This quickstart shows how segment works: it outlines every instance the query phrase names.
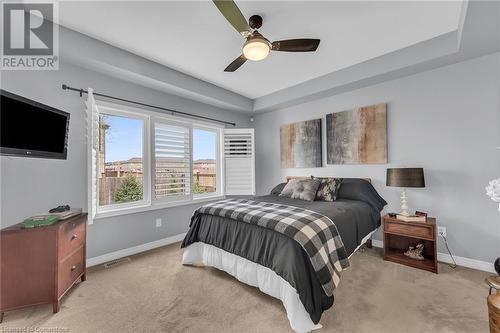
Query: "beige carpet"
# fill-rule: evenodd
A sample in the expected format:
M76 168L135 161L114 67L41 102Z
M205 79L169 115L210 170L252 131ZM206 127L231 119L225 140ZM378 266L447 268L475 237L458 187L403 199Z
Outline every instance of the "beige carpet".
M179 244L175 244L132 257L132 262L118 265L110 269L92 268L89 272L87 281L77 286L63 299L61 311L53 316L51 305L38 306L6 313L0 332L7 332L9 328L39 327L53 328L52 332L256 332L291 332L282 303L242 283L224 273L211 268L185 267L180 264L181 252ZM336 291L335 305L323 315L321 322L325 327L317 333L338 332L488 332L486 302L487 288L483 279L490 274L459 267L455 271L442 263L438 275L383 261L379 249L373 249L353 255L351 268L344 272L340 286Z

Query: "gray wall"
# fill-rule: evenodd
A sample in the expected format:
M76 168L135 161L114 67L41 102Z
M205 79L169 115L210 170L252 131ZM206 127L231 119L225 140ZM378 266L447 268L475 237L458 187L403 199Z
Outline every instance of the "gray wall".
M492 262L500 253L500 215L497 205L485 195L485 186L489 180L500 177L499 152L494 146L500 146L498 134L499 113L498 96L500 52L464 62L384 83L264 114L255 117L257 194L264 194L288 175L308 175L371 178L376 189L389 203L385 211L397 211L399 207L399 189L384 186L386 168L392 166L424 167L427 188L409 190L411 208L426 211L438 218L438 224L447 227L449 242L456 255L468 258ZM341 111L382 102L388 103L388 149L389 165L329 165L323 168L301 169L280 169L280 144L279 129L282 124L323 117L328 113ZM446 251L440 243L440 252ZM326 161L326 151L324 146L324 161ZM375 237L381 240L380 233Z
M66 83L75 87L92 87L97 91L176 109L236 122L239 127L249 127L249 117L237 112L232 112L171 95L137 85L66 63L61 63L59 71L2 71L1 88L71 113L68 155L67 160L33 159L1 156L0 160L1 172L1 227L14 224L31 215L42 213L55 206L66 203L74 207L87 207L86 154L84 108L84 100L76 94L61 90L61 84ZM195 205L178 207L97 220L88 227L88 258L186 232L190 217ZM163 217L163 227L155 228L156 217ZM137 66L141 65L142 58L137 58Z

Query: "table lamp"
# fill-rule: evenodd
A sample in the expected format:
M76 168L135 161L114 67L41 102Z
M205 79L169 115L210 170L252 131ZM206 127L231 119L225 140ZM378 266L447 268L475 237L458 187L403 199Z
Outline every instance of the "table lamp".
M406 188L424 188L425 184L423 168L388 168L386 178L386 186L397 187L403 188L401 196L401 210L400 214L406 216L410 216L408 202L408 197L406 193Z

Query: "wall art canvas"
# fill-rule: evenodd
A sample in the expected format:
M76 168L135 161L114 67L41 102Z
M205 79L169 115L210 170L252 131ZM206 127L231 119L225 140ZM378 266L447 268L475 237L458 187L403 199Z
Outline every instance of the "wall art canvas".
M322 119L316 119L307 121L283 125L280 130L281 168L295 168L318 167L322 166Z
M327 164L380 164L387 163L387 109L386 104L378 104L330 114L326 115L327 157Z

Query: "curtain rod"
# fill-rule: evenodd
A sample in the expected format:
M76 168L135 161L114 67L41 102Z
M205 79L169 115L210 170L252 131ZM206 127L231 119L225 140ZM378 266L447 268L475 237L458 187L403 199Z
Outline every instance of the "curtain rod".
M99 93L93 92L93 95L115 100L147 107L161 110L170 112L172 115L177 114L195 118L198 118L211 121L225 124L229 125L236 126L236 123L230 122L208 117L203 116L189 113L175 110L153 105L117 97ZM72 91L79 92L81 98L83 94L88 94L88 90L74 88L69 86L65 84L62 84L62 90L68 90Z

